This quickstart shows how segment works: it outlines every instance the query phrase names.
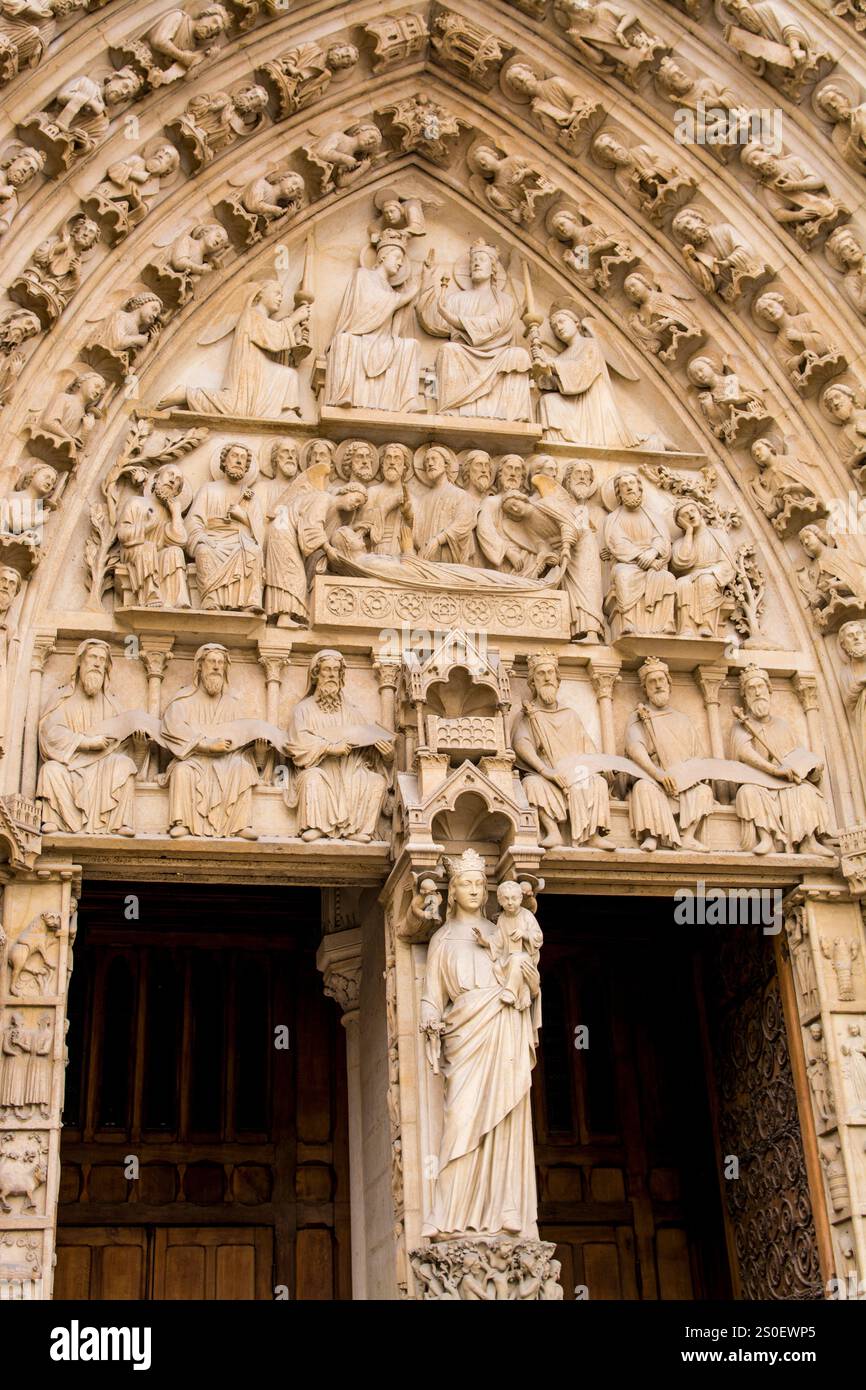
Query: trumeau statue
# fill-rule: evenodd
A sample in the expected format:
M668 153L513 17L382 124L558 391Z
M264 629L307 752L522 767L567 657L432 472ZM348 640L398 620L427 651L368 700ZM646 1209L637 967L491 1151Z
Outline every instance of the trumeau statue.
M610 232L593 220L588 208L584 211L572 205L559 203L548 211L545 224L552 235L547 248L552 254L560 258L579 281L601 291L609 290L616 272L623 275L639 266L641 257L620 234Z
M61 233L51 236L37 246L30 260L9 288L9 297L24 307L35 311L44 328L53 325L80 286L82 266L99 239L99 229L95 222L80 213L70 217Z
M232 345L223 385L216 389L191 386L171 392L161 400L160 408L181 405L194 412L275 420L286 412L301 414L297 369L286 363L285 358L308 345L307 327L310 316L310 303L302 303L286 317L279 316L284 300L284 287L278 280L242 285L215 324L211 324L198 339L199 346L207 346L232 333Z
M180 156L175 146L164 141L156 141L142 153L133 154L110 165L104 177L82 201L84 211L99 224L104 238L113 245L123 238L147 216L151 202L173 178L180 168Z
M338 838L363 843L375 839L388 781L380 768L393 760L393 735L367 717L344 693L346 666L342 653L327 649L318 652L310 664L307 694L293 709L286 737L286 750L294 763L295 773L286 790L287 805L297 809L299 835L306 841Z
M736 799L736 810L742 825L742 848L760 855L776 850L817 854L833 858L834 852L827 843L829 826L827 808L818 786L823 770L820 760L799 743L790 725L783 719L772 714L772 691L766 672L750 664L740 673L740 692L744 700L744 708L734 708L735 722L731 737L731 753L733 758L747 764L764 776L740 786Z
M531 1072L535 1062L540 1015L539 972L530 955L522 951L518 970L531 1002L524 1009L504 998L504 976L496 961L496 929L484 914L487 886L483 859L471 848L449 863L448 899L444 924L433 934L428 950L421 1002L420 1026L425 1036L428 1063L445 1078L444 1113L432 1205L421 1234L438 1240L451 1236L483 1234L537 1240L536 1188L530 1101Z
M518 226L530 226L538 215L537 202L555 195L557 187L522 155L508 155L489 142L483 141L474 145L467 154L467 162L475 177L470 180L470 186L478 198Z
M763 77L795 102L799 100L806 85L813 82L833 65L834 59L814 43L797 13L779 0L721 0L725 18L730 20L725 29L724 39L749 71Z
M613 640L628 633L673 633L675 629L675 607L676 581L668 566L671 556L671 544L665 523L646 507L642 480L636 472L623 471L607 482L602 494L609 511L604 527L604 551L611 560L611 586L605 602L605 610L610 620Z
M223 446L212 470L214 481L205 484L198 490L187 518L188 550L196 565L196 577L201 607L206 609L263 611L263 558L264 520L261 501L251 489L258 469L251 452L246 446L236 443Z
M752 306L753 317L762 327L776 334L775 350L796 389L803 395L813 394L816 389L831 377L845 370L848 361L839 348L816 326L812 314L799 311L792 299L786 292L774 290L760 295Z
M673 542L670 568L677 577L676 588L677 630L681 636L718 637L726 608L730 608L730 588L736 573L735 561L723 532L707 524L697 503L691 499L685 499L674 510L672 518L683 535Z
M0 159L0 237L8 231L20 208L19 193L28 186L43 169L45 165L45 156L43 152L26 146L13 146Z
M591 318L583 317L579 306L573 299L552 303L549 313L550 328L561 346L555 355L546 350L537 331L530 334L530 346L535 384L540 388L539 417L544 427L545 439L611 448L635 448L643 438L628 426L617 404L608 368L631 381L640 380L631 364L597 333L597 326Z
M553 13L556 20L566 31L566 36L588 67L614 73L630 87L636 88L641 77L668 48L663 40L645 29L635 13L620 9L604 0L554 0Z
M757 142L752 142L741 149L741 162L755 177L764 190L764 198L775 220L792 231L802 246L809 249L851 215L851 209L830 194L822 177L797 156L776 154Z
M406 250L407 231L387 229L380 234L371 266L362 261L345 291L328 352L324 399L330 405L401 412L417 408L419 377L418 347L407 312L418 296L419 282Z
M261 127L266 118L268 95L263 86L249 85L234 91L219 91L190 98L183 114L166 125L166 131L175 136L191 172L196 172L208 165L215 157L240 139L252 134Z
M677 213L671 225L674 238L680 246L687 273L705 294L716 292L727 303L736 303L742 295L770 278L773 272L738 229L726 222L711 224L703 211L689 206Z
M610 131L602 131L592 143L592 155L598 163L614 172L615 182L622 192L654 223L660 223L671 208L681 205L694 193L696 185L691 177L682 174L675 163L647 145L639 144L630 147Z
M166 705L161 736L174 756L166 775L169 791L169 835L174 838L189 836L258 838L252 826L252 789L259 781L259 773L250 744L266 747L269 740L281 746L279 731L261 721L245 719L246 703L228 690L230 655L222 645L208 642L195 652L193 685L182 688Z
M512 729L512 745L523 772L522 785L529 803L537 809L543 833L542 846L552 847L562 844L561 825L568 821L573 845L612 850L615 846L609 841L610 813L608 784L603 775L580 764L580 755L594 755L597 751L577 711L559 700L560 679L556 655L540 650L527 658L529 695Z
M642 850L683 848L703 852L708 849L700 833L715 806L711 782L699 779L683 789L668 770L681 761L706 758L694 719L670 706L671 682L667 663L650 656L639 669L639 679L647 702L638 704L628 721L625 732L625 754L647 774L633 782L629 796L630 826Z
M351 43L333 44L324 51L316 42L309 42L289 50L277 58L262 65L256 73L275 93L278 119L285 119L322 98L335 75L347 73L357 64L359 57L358 49Z
M528 101L533 116L543 131L572 153L576 153L585 143L592 121L602 113L598 102L584 95L565 78L558 76L541 77L530 63L516 59L502 70L501 84L507 95L519 102Z
M447 276L437 284L432 255L427 259L417 311L422 326L431 336L450 339L437 353L438 410L444 414L526 421L532 418L529 382L530 359L526 349L512 345L518 313L514 297L507 286L499 250L480 239L473 243L468 255L454 265L455 290L449 290Z
M133 802L135 762L122 748L132 736L147 737L153 721L142 711L131 711L121 715L108 689L112 662L108 643L90 638L80 644L74 658L72 680L50 700L39 722L39 748L43 760L37 791L43 802L43 833L111 833L129 836L134 835Z

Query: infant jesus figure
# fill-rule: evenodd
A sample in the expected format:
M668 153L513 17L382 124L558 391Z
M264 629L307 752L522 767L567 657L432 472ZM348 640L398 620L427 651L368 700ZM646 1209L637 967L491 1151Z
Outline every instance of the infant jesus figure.
M484 942L494 961L502 986L499 997L504 1003L515 1006L520 1010L528 1008L533 998L523 970L523 963L527 959L537 971L543 936L535 916L524 904L524 898L532 896L531 884L506 880L497 888L497 900L502 910L496 921L498 935L493 935Z

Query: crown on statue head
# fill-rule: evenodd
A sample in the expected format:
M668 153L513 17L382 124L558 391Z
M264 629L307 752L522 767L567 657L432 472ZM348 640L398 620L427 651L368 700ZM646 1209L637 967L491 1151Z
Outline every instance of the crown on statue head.
M408 239L408 233L404 230L391 228L387 228L377 234L375 241L377 252L388 246L396 246L405 252Z
M445 857L445 867L449 879L453 879L465 873L478 872L486 875L486 868L484 859L474 848L468 848L458 857Z
M669 679L669 669L666 663L661 659L655 656L648 656L638 671L638 675L641 685L645 688L646 682L650 674L659 672L665 675Z
M536 669L541 665L552 663L558 670L558 660L557 655L552 649L541 649L529 655L527 659L527 667L529 679L533 679Z
M496 263L499 258L499 253L498 248L488 243L481 237L471 243L469 254L471 259L473 253L481 251L487 254Z
M740 672L739 683L740 694L744 696L750 681L756 678L760 679L767 685L769 685L769 679L766 671L754 663L750 663Z

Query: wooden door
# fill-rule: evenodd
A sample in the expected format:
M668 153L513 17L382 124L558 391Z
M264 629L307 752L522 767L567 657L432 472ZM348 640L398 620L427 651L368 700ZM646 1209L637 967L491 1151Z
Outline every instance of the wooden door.
M533 1094L541 1237L557 1242L566 1299L584 1285L591 1299L683 1299L730 1296L709 1103L710 1082L705 1074L695 996L692 943L674 923L668 902L579 899L543 898L538 915L546 937L542 955L543 1022L539 1062Z
M62 1145L58 1280L68 1297L195 1298L273 1298L276 1287L304 1300L351 1297L344 1033L336 1004L325 997L314 957L321 930L317 891L148 884L87 884L82 897L70 1002L69 1054Z

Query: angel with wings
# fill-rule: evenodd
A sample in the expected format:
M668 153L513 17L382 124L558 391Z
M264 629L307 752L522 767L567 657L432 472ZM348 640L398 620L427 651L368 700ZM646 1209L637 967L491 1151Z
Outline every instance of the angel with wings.
M300 415L298 373L292 361L297 350L308 348L304 329L309 320L310 303L301 303L288 317L277 317L285 296L281 282L271 280L244 285L237 299L228 305L223 316L199 337L198 344L202 346L217 342L232 332L232 344L223 384L220 388L182 387L161 399L159 408L182 406L194 412L264 419L278 419L285 411Z
M534 380L541 392L539 408L546 440L612 448L631 448L640 445L641 439L623 419L617 404L609 369L628 380L636 381L640 379L632 364L607 342L592 319L582 317L578 304L570 299L552 304L549 316L550 329L561 346L553 355L546 349L537 330L530 338Z

